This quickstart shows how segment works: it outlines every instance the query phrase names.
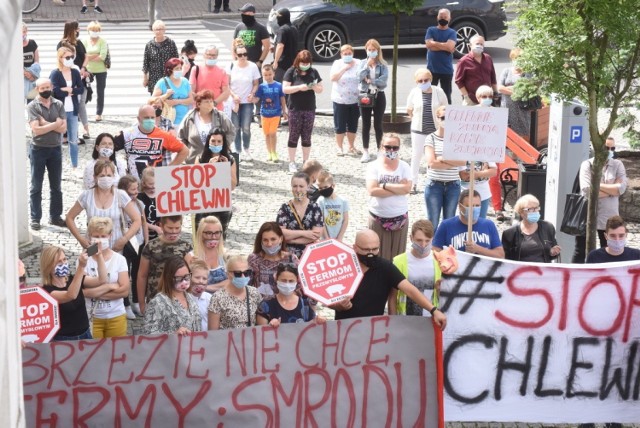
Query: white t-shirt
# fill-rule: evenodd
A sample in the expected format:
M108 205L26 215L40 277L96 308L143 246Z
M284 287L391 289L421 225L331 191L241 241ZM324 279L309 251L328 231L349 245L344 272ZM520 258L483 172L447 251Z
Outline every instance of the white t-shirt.
M435 272L432 252L426 257L422 258L418 258L413 255L411 251L407 251L408 271L408 281L420 289L427 299L431 300L432 298L434 287L434 278ZM430 313L423 309L423 316L431 317Z
M369 211L377 216L384 218L392 218L408 213L408 195L394 195L386 197L369 197ZM410 181L412 178L412 172L410 166L405 162L400 160L398 166L395 171L385 171L379 161L375 161L370 163L367 170L366 180L375 180L381 185L384 183L400 183L401 180L406 179Z
M206 291L201 294L200 298L196 298L193 294L192 297L196 300L201 317L202 327L202 331L208 331L208 309L212 295Z
M89 311L92 306L94 306L93 314L94 318L101 319L111 319L115 317L120 316L126 313L123 298L111 300L93 299L86 298L86 305ZM128 271L126 259L121 254L111 251L110 259L105 261L107 271L108 283L118 283L119 273ZM99 277L97 261L93 257L89 257L85 270L86 276Z
M253 88L254 80L260 79L261 76L258 68L255 63L249 62L246 67L240 67L236 64L233 64L233 67L230 66L229 74L230 86L231 91L240 98L240 103L249 103L248 97Z
M64 104L65 112L73 112L73 102L72 97L71 95L67 95L64 99ZM72 87L72 81L67 79L66 83L67 87Z

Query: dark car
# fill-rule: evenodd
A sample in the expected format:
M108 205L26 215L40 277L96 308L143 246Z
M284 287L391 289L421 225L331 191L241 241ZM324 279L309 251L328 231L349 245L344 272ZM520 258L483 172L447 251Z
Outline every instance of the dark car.
M356 47L363 46L368 39L374 38L384 45L393 45L394 16L390 14L367 13L352 5L340 6L321 0L284 0L277 3L271 11L269 16L268 29L273 39L278 28L276 21L276 10L287 7L290 11L292 24L298 28L300 36L299 45L300 49L309 49L316 61L331 61L339 58L339 50L341 45L348 43ZM420 8L416 9L412 15L402 14L400 18L399 44L423 44L427 27L436 25L438 9L445 7L451 11L452 17L450 27L456 30L458 37L455 56L459 57L469 52L469 39L478 33L488 40L496 40L506 34L506 15L503 8L504 0L460 0L447 3L440 0L425 0Z

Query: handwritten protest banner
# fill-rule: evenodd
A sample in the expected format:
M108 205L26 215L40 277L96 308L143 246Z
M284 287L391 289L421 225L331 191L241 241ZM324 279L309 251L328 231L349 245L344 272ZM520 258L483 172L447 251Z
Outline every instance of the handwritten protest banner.
M528 264L476 257L458 251L460 267L454 276L445 277L441 286L440 303L449 320L445 334L445 349L444 362L447 421L478 421L560 423L606 422L637 423L639 419L640 367L640 263L579 266Z
M163 216L208 212L227 211L231 209L231 175L229 162L159 167L155 169L156 188L157 192L156 201L157 216Z
M23 351L23 372L26 426L56 428L79 427L273 427L325 426L330 427L443 427L442 396L442 335L428 319L420 317L373 317L314 324L285 324L278 328L258 327L225 331L195 333L190 336L136 336L86 341L28 345Z
M456 106L448 106L446 113L446 125L443 144L443 158L447 160L477 161L501 163L505 160L508 110L503 108Z

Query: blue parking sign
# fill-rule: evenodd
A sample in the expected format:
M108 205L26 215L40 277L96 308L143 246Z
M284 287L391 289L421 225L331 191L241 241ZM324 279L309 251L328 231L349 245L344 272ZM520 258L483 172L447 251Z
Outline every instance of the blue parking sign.
M581 126L571 126L570 131L570 143L581 143L582 141L583 127Z

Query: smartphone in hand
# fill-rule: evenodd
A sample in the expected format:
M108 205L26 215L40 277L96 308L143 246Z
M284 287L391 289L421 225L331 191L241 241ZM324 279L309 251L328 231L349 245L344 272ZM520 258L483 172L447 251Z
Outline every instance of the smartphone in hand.
M98 243L94 243L87 248L87 255L90 257L98 253Z

